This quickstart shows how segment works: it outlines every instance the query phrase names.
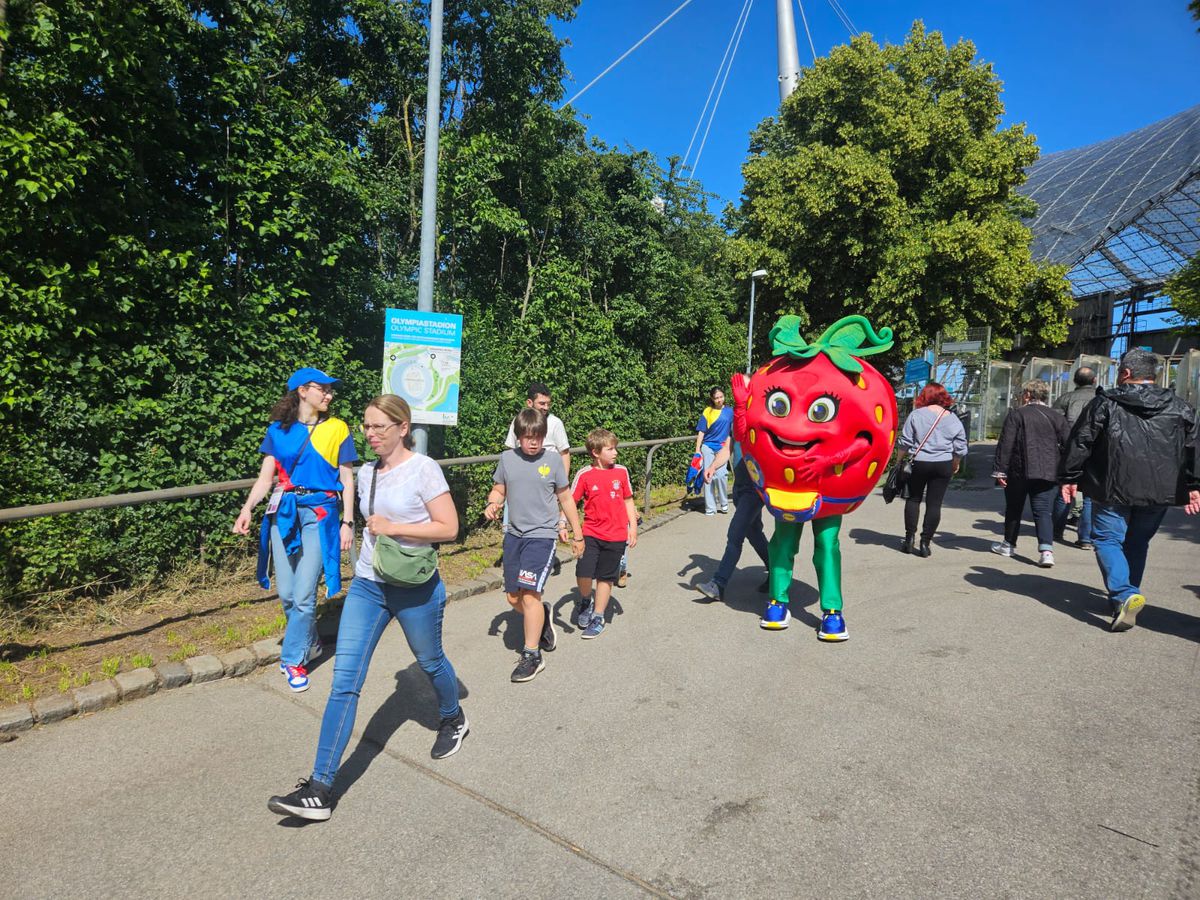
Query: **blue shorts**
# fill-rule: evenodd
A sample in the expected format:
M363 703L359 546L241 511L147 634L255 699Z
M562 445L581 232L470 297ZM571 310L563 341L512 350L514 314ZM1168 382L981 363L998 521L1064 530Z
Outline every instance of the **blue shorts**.
M506 593L515 594L523 590L541 593L555 557L555 540L551 538L532 538L506 534L504 538L503 555L504 586Z

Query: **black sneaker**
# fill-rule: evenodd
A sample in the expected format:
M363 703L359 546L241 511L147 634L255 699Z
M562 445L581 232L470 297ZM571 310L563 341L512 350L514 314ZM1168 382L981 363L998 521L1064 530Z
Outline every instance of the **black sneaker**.
M524 650L518 663L511 676L511 681L517 683L531 681L544 667L544 661L540 653Z
M268 802L269 810L281 815L292 816L314 821L324 821L329 819L331 814L330 795L330 788L320 782L303 778L297 783L296 790L286 796L272 796Z
M550 604L546 601L542 601L545 617L544 623L539 643L540 649L546 651L553 651L556 647L556 630L553 621L553 613Z
M456 753L469 732L469 724L464 712L461 708L455 717L442 718L430 756L435 759L442 759Z

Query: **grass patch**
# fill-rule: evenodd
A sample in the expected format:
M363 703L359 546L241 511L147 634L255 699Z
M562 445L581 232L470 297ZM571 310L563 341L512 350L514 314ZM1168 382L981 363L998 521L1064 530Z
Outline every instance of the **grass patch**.
M131 660L131 664L133 668L149 668L154 666L154 658L148 653L140 653L133 656Z
M181 645L175 650L168 655L168 660L175 662L182 662L189 658L198 655L198 649L196 644L190 643L186 643Z
M101 664L101 671L105 678L112 678L120 671L122 660L121 656L105 657Z

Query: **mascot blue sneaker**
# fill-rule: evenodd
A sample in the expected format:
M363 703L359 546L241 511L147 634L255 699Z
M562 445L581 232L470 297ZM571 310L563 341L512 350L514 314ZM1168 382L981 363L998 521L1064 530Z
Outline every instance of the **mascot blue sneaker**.
M784 630L790 625L790 614L787 606L772 600L768 605L760 621L760 627L769 630Z
M840 611L829 611L824 614L818 634L819 639L825 641L844 641L849 637L844 619Z

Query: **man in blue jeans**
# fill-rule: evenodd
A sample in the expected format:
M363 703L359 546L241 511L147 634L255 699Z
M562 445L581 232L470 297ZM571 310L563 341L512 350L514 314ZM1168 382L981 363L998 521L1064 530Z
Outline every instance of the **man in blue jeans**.
M1117 388L1097 390L1097 400L1088 405L1071 431L1060 472L1062 500L1070 504L1078 489L1093 501L1092 538L1113 611L1111 630L1115 632L1131 629L1146 600L1141 591L1149 543L1164 518L1168 505L1183 505L1189 516L1200 512L1200 497L1195 472L1196 413L1170 389L1155 386L1159 358L1147 351L1134 349L1121 356Z
M733 499L735 510L728 529L726 549L712 579L697 586L698 591L713 600L720 600L741 556L744 542L748 539L763 563L764 567L768 567L768 541L763 531L762 518L763 504L746 469L739 444L727 438L704 473L706 482L710 482L716 472L724 467L732 455L734 476ZM759 592L765 592L768 584L765 580L758 588Z

